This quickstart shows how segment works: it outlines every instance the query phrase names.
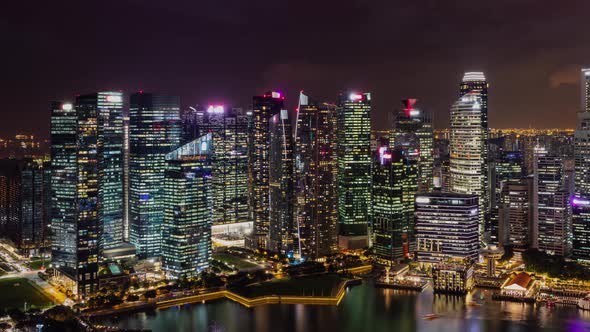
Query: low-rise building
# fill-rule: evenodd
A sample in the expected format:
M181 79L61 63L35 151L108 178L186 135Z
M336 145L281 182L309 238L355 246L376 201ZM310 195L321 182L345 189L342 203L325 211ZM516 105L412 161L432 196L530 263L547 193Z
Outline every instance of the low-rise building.
M432 269L433 287L435 292L440 293L465 294L473 288L474 284L474 266L470 263L443 263L434 265Z

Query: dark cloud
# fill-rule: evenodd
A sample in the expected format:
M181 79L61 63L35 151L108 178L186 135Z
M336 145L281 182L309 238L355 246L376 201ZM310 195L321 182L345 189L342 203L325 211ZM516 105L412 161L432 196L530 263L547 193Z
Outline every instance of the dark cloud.
M126 0L82 1L65 0L46 2L12 2L5 4L0 15L1 70L0 96L4 102L0 127L2 134L28 129L43 134L48 132L48 105L51 100L69 98L76 93L107 89L163 91L180 95L185 105L220 100L247 106L252 95L273 87L285 91L292 108L299 90L333 101L339 91L349 88L372 91L375 103L374 124L382 127L388 111L397 106L402 98L417 97L423 108L433 110L437 127L448 125L448 108L455 98L462 73L467 70L484 70L490 81L490 121L492 126L573 126L578 105L577 71L581 65L590 63L590 22L587 18L590 2L581 0L556 2L548 0L501 0L482 2L462 0L372 1L350 0L248 1L236 0L196 1L152 1Z

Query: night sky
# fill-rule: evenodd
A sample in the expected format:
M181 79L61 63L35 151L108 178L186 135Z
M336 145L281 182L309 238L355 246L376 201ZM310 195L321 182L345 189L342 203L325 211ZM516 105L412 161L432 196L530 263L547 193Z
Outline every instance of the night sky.
M351 88L372 92L374 101L373 122L376 128L384 128L387 112L398 107L400 98L418 97L420 107L435 112L435 127L447 127L449 108L458 93L458 85L464 71L484 70L490 82L489 101L490 127L542 127L573 126L579 102L579 67L590 63L590 0L504 0L482 1L445 0L365 1L337 0L259 1L255 0L175 1L138 0L12 1L3 4L0 14L0 96L2 100L0 136L26 131L46 136L49 128L49 103L53 100L72 100L73 94L112 89L128 92L141 90L181 95L183 106L216 102L248 107L252 96L273 88L285 92L290 106L294 108L298 91L304 89L309 95L335 102L338 91Z

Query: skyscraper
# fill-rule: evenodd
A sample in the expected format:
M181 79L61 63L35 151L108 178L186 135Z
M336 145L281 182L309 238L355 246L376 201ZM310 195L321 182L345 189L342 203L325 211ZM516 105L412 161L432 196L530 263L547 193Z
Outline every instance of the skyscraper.
M451 258L461 258L473 260L477 259L479 252L478 226L480 218L478 196L471 194L439 193L418 193L415 198L415 205L417 249L418 262L433 263L441 262Z
M502 237L499 233L499 213L503 198L508 192L507 187L509 182L515 180L517 181L524 177L525 173L524 168L524 161L522 153L518 151L502 151L498 159L489 163L490 201L491 208L488 228L490 233L490 243L498 245L503 242L499 239Z
M573 235L572 252L574 258L579 260L590 261L590 69L582 69L581 74L581 108L577 115L578 120L576 130L574 136L574 196L571 201L572 213L572 231Z
M220 105L210 105L199 119L198 128L199 133L213 133L214 151L212 156L213 188L213 195L214 199L213 214L214 225L233 224L247 222L248 218L248 115L240 108L231 108Z
M101 225L99 221L99 193L100 189L99 178L99 167L105 165L105 160L99 161L99 126L105 119L98 121L101 114L97 102L97 94L77 98L76 108L67 103L53 103L52 108L51 130L52 178L52 194L54 198L52 206L52 226L54 234L52 245L52 265L62 277L69 279L73 284L72 290L77 296L86 297L97 289L97 279ZM104 144L101 152L105 151Z
M263 96L253 96L253 108L252 155L249 169L252 188L252 195L253 233L248 246L255 248L268 248L267 242L270 228L269 203L270 192L269 187L270 163L270 119L275 115L279 114L284 107L284 98L279 92L267 92Z
M548 155L546 156L538 156L535 163L535 185L534 192L536 196L535 202L536 214L536 223L532 239L534 240L531 245L549 254L563 256L569 254L569 248L568 244L569 236L569 218L567 206L569 197L569 193L565 190L564 185L565 178L562 158L556 156Z
M33 160L29 159L24 161L24 166L21 172L21 190L22 194L21 209L21 220L19 224L18 234L16 244L23 254L30 256L35 254L39 254L39 250L44 244L47 220L45 218L45 196L50 194L45 191L44 180L45 175L43 165L41 160Z
M92 117L91 113L96 113L96 123L90 125L96 125L96 152L98 163L98 222L100 235L98 248L102 251L120 246L123 242L124 180L124 175L123 171L124 161L123 145L124 141L123 122L123 96L121 92L99 92L77 97L75 107L78 112L82 111Z
M371 121L371 93L356 93L340 94L337 120L338 168L338 213L340 238L339 243L342 248L362 248L368 246L368 227L371 222L371 186L372 180L371 173L372 161L370 147Z
M169 153L165 157L167 163L163 185L164 219L162 230L162 268L170 276L176 278L183 276L190 277L195 276L208 267L212 252L211 235L213 212L213 204L211 175L211 157L213 153L213 134L208 134L198 139L188 143Z
M373 248L377 256L387 264L394 264L404 258L408 258L412 251L410 248L415 244L414 229L414 197L418 188L419 165L417 159L406 157L405 150L397 149L392 151L385 147L381 147L374 158L373 175Z
M513 179L509 180L504 184L505 188L499 208L498 243L503 246L510 245L517 252L522 252L528 249L535 240L533 236L535 229L533 219L533 201L533 178L522 178L520 179Z
M57 268L68 268L76 276L74 272L77 265L77 212L78 208L76 190L78 180L77 175L78 159L77 152L77 114L71 103L54 102L51 106L51 123L50 127L51 149L51 195L52 199L51 210L51 228L53 233L52 242L52 265Z
M482 94L478 91L472 91L463 95L451 108L451 117L450 124L451 128L450 149L450 155L451 191L455 193L468 194L474 194L481 198L479 202L480 206L479 210L481 214L479 232L481 241L485 243L484 234L484 215L486 199L485 198L487 190L486 180L487 176L486 147L485 141L486 137L484 126L482 124L483 115L482 114Z
M590 112L590 68L583 68L581 71L581 91L580 95L581 99L581 106L580 111L585 112Z
M405 150L408 157L412 157L418 161L419 169L419 184L420 190L425 192L433 190L433 166L434 162L433 155L433 136L432 119L431 114L425 111L414 108L417 99L407 99L402 101L405 107L396 113L394 117L393 127L389 136L390 140L389 146L393 149L397 148Z
M316 258L331 254L337 251L338 246L336 198L336 106L331 104L318 102L301 93L299 99L299 105L296 122L295 143L295 183L296 189L295 224L295 245L297 249L297 253L304 257Z
M293 135L291 121L288 110L281 110L280 113L273 115L270 120L269 129L270 138L269 161L269 213L270 221L268 249L274 252L279 252L282 254L289 254L293 248L293 233L294 229L293 218L294 197L293 156Z
M162 184L166 167L165 156L180 144L180 102L179 97L139 92L130 96L130 123L129 128L130 152L130 241L136 248L138 256L142 258L155 257L160 256L160 246L162 238L162 226L164 215Z

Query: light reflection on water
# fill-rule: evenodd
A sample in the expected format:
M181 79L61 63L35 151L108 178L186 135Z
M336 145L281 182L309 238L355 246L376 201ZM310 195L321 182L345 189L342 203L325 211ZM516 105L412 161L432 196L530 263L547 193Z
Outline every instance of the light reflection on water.
M129 329L150 329L154 331L235 331L242 332L287 331L291 332L372 331L416 331L433 332L464 331L469 332L492 331L562 331L575 332L590 331L590 312L584 312L570 306L558 306L551 308L527 304L492 301L493 290L477 290L464 297L434 294L428 289L421 293L375 288L370 284L365 283L350 290L339 306L279 305L269 305L247 309L238 304L228 300L219 300L207 303L190 305L151 312L133 314L100 320L104 324ZM439 319L425 320L424 316L430 314L440 315Z

